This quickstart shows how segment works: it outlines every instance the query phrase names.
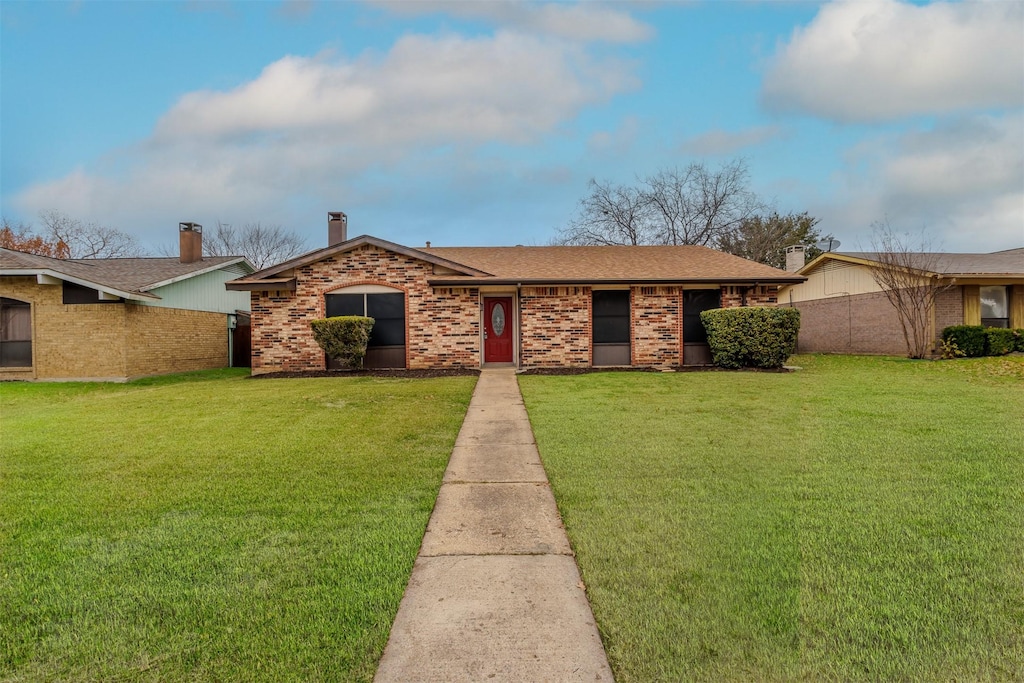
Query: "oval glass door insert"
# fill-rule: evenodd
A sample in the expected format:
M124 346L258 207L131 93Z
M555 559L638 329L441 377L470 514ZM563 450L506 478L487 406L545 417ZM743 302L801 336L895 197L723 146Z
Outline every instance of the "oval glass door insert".
M496 303L492 310L491 322L492 328L496 336L502 336L505 325L505 312L501 303Z

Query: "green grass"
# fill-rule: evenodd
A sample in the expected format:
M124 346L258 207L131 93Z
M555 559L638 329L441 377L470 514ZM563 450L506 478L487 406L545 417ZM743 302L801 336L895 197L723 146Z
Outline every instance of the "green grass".
M182 681L186 680L371 680L401 598L475 381L472 377L419 380L347 378L295 380L248 380L237 370L140 380L129 384L0 384L0 680L59 680Z
M1024 680L1024 357L930 362L877 357L795 357L804 370L788 374L749 373L603 374L519 378L546 469L577 557L617 681L835 681Z

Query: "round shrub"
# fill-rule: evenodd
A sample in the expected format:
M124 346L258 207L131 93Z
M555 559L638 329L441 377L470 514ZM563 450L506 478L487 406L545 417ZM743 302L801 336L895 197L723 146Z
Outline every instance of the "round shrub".
M985 328L986 346L986 355L993 356L1005 355L1010 353L1014 350L1016 343L1016 339L1014 334L1014 330L1003 328Z
M981 357L985 355L986 338L985 328L979 325L957 325L944 328L941 334L942 341L954 343L959 350L967 357Z
M709 345L715 364L726 368L754 367L759 368L781 368L795 350L800 320L800 313L796 308L745 307L743 308L715 309L702 312L701 318L707 332Z
M371 330L375 322L373 318L362 316L339 316L311 321L314 339L329 357L349 368L356 369L361 367L365 356Z

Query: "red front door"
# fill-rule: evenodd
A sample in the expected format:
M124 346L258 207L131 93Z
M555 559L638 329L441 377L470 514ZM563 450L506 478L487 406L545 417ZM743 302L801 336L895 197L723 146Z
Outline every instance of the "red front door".
M485 298L484 319L485 340L484 345L484 362L512 362L513 358L512 327L512 297L505 298Z

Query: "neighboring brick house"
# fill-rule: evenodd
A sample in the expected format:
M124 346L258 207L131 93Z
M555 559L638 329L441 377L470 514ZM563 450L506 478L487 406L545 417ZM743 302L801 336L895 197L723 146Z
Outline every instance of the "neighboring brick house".
M229 366L231 339L238 319L248 317L249 296L225 291L224 283L255 270L244 257L201 257L201 225L181 224L182 256L169 258L56 259L0 248L0 379L121 381L142 376Z
M866 252L833 252L822 254L795 272L808 278L806 282L783 287L779 294L779 305L797 307L801 313L801 326L798 342L798 352L854 353L904 355L907 351L901 327L895 310L871 275L871 264L877 262L878 254ZM945 326L967 324L1017 328L1024 328L1024 248L985 254L963 253L936 253L920 254L921 262L931 264L921 275L946 287L938 294L934 311L930 312L932 337L938 339Z
M365 363L369 367L424 368L477 368L487 365L509 365L523 368L613 366L668 367L711 362L699 312L724 306L774 305L779 286L803 281L802 277L707 248L694 246L500 247L408 247L368 236L345 240L345 214L329 214L330 246L228 283L227 289L252 292L252 374L323 369L332 366L312 337L310 320L337 315L365 314L376 319Z

